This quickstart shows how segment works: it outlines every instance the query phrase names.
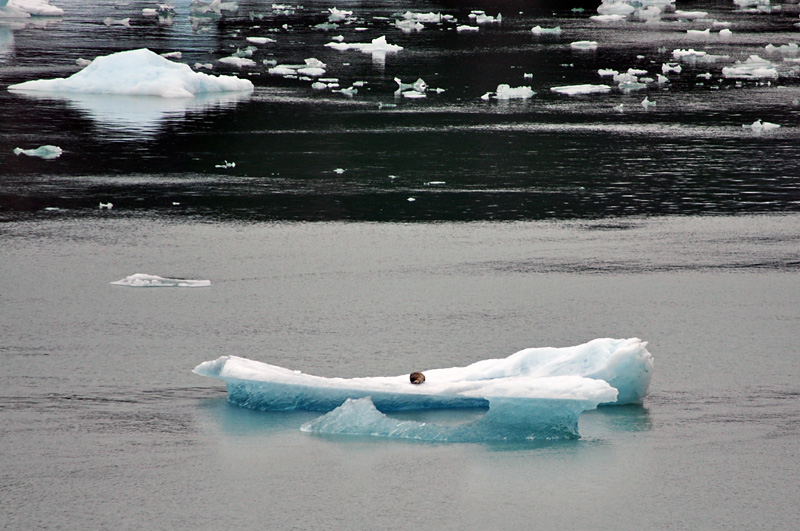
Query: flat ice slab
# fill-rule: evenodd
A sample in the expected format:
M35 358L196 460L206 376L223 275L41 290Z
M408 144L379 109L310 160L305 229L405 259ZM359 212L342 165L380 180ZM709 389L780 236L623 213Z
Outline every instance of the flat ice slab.
M116 285L130 287L188 287L192 288L197 287L207 287L211 285L211 280L192 280L186 279L166 278L155 275L138 273L129 276L117 281L111 282L112 285Z
M252 92L254 87L251 81L233 76L215 76L199 72L194 72L188 65L171 61L143 47L143 49L125 51L95 58L90 64L80 71L66 78L43 79L29 81L9 86L10 91L55 92L144 96L158 96L166 98L190 98L198 94L218 92Z

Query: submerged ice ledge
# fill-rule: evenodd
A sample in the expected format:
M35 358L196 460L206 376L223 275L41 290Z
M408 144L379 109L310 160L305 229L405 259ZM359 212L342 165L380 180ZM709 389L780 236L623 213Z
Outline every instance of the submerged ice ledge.
M303 426L303 431L461 442L504 440L579 438L577 427L580 414L601 404L619 404L642 403L652 376L653 359L642 340L634 339L597 339L575 347L525 349L506 358L479 361L468 366L425 371L426 379L422 385L411 385L408 376L352 378L330 378L308 375L280 367L233 356L225 356L198 365L193 371L197 374L219 379L226 382L229 402L256 410L280 410L303 409L329 413ZM401 410L436 408L470 408L489 407L487 414L477 421L456 427L397 420L385 416L382 412Z

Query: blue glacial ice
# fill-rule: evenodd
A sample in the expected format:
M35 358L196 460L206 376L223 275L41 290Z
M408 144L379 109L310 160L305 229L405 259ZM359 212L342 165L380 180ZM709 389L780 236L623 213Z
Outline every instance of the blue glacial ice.
M653 361L644 341L633 339L596 339L585 344L566 348L528 348L503 359L488 359L463 367L427 370L425 384L411 385L409 376L350 378L325 378L234 356L225 356L198 365L193 371L197 374L226 382L229 402L256 410L280 410L303 409L329 413L303 426L306 432L379 436L460 442L574 438L578 437L578 419L581 413L601 405L642 403L651 380ZM434 408L488 408L486 414L476 421L458 426L450 426L399 420L386 416L385 412Z

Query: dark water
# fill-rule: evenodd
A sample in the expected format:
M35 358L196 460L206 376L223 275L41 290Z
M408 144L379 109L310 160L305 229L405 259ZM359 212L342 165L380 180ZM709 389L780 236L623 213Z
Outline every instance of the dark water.
M796 150L800 91L797 63L782 61L786 55L765 53L764 45L794 42L798 9L792 3L773 13L749 14L726 2L691 2L678 8L709 10L711 17L731 23L732 38L689 39L685 29L708 26L665 17L660 23L599 24L588 19L595 6L587 3L582 14L571 11L575 4L500 3L495 5L387 2L335 4L354 11L357 21L327 33L312 27L326 20L328 3L308 2L293 15L277 14L267 2L241 2L237 13L208 19L194 32L184 1L172 26L165 27L138 15L147 2L105 3L64 2L65 18L41 25L4 26L6 52L0 58L0 86L31 79L64 76L78 70L74 60L144 46L160 53L182 51L185 64L213 63L217 72L248 77L257 85L253 97L183 102L130 98L67 97L53 100L0 92L2 217L27 217L49 206L85 212L111 200L119 209L229 219L292 220L418 220L551 219L636 215L778 212L797 211L800 203ZM731 58L709 65L689 65L667 85L634 92L569 98L550 92L550 86L608 82L597 75L598 68L641 68L654 77L675 50L688 47ZM456 32L452 23L406 35L384 18L403 11L453 13L462 24L473 7L505 15L502 25L486 25L478 34ZM264 60L298 64L310 56L329 64L326 76L340 78L343 87L360 80L368 83L353 97L311 90L310 83L269 75ZM781 77L773 82L723 79L721 69L756 53L775 62ZM405 48L377 63L368 54L335 51L323 45L339 33L349 42L364 42L381 35ZM227 67L216 60L246 46L245 36L270 36L278 42L257 47L254 67ZM538 94L529 101L484 102L479 97L499 84L530 85ZM419 77L444 92L419 100L395 99L395 76L409 83ZM16 146L33 147L44 144L59 145L66 153L55 161L27 160L10 153ZM759 135L741 127L758 119L780 124L782 129ZM529 30L534 25L563 27L561 37L535 37ZM572 51L569 42L588 39L601 43L595 52ZM131 28L103 25L103 18L132 16ZM658 104L647 111L639 104L645 96ZM225 160L237 163L235 168L217 169ZM626 112L613 110L621 102Z
M729 2L679 2L679 9L703 10L731 23L732 39L690 40L684 30L703 26L674 21L601 25L588 20L597 4L557 3L307 2L293 15L274 14L271 2L242 2L237 12L191 24L187 1L177 2L174 25L161 27L138 14L155 4L63 1L63 20L0 21L0 360L0 528L538 529L793 529L797 523L800 381L797 347L800 251L797 133L800 65L764 53L764 45L796 42L797 5L746 13ZM314 413L257 413L226 404L224 388L190 373L195 364L229 353L326 376L392 375L504 356L528 346L572 346L598 337L642 337L657 360L651 392L643 407L605 408L580 417L581 440L541 444L443 444L312 436L298 430ZM246 76L257 85L252 96L175 102L136 98L31 99L4 90L10 83L72 74L77 59L145 46L159 52L182 51L184 63L213 62L216 71ZM675 48L691 48L733 56L726 64L685 66L666 88L570 98L549 92L554 85L601 82L597 68L646 68L654 75ZM503 13L503 22L470 35L436 27L406 35L381 18L405 11L451 13L463 23L474 8ZM328 63L328 75L367 83L355 97L313 92L308 83L269 76L263 59L295 64L310 56ZM756 53L775 61L781 77L769 83L721 79L721 67ZM108 284L137 272L211 281L209 289L134 289ZM384 35L405 49L381 61L357 52L337 52L322 46L338 33L352 43ZM239 71L215 62L243 45L248 34L278 39L255 52L257 66ZM484 102L479 97L499 84L531 85L538 94L529 101ZM395 100L393 77L447 89L422 100ZM354 11L359 21L329 34L313 29L333 6ZM59 145L65 153L55 161L15 156L13 148ZM450 424L473 419L474 413L434 412L409 418ZM741 127L760 118L782 128L760 135ZM535 25L563 27L561 37L536 38L529 31ZM570 41L598 40L596 53L573 53ZM102 19L129 17L132 28L104 25ZM647 111L638 104L646 95L659 104Z

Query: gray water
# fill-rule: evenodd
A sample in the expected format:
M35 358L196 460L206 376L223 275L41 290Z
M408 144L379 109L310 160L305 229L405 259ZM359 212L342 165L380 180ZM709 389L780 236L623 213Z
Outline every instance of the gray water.
M679 9L703 9L733 24L731 41L688 42L683 22L600 26L587 20L596 3L335 2L356 12L366 32L342 28L349 42L383 35L406 48L380 65L365 57L324 50L330 36L312 28L335 3L310 1L294 16L274 14L270 2L242 1L239 10L193 28L182 0L173 26L161 27L137 14L151 4L65 1L62 20L0 21L0 370L0 528L128 529L793 529L800 518L798 311L800 252L800 172L797 168L798 75L791 63L781 63L778 81L738 83L720 78L721 65L711 66L712 80L697 81L706 68L689 66L666 87L582 98L554 96L549 86L598 82L597 68L645 67L655 73L674 48L700 47L738 59L796 39L797 5L749 13L722 1L679 2ZM393 375L502 357L526 347L575 345L599 337L641 337L657 363L650 392L642 407L603 408L581 415L579 440L504 444L443 444L301 433L299 427L318 413L249 411L227 404L224 386L190 373L200 363L229 353L323 376ZM256 53L258 67L240 72L215 65L216 73L245 75L257 85L251 98L183 104L93 99L30 99L6 91L8 84L75 73L75 60L145 46L159 53L180 50L187 65L228 56L247 36L268 34L279 42ZM462 21L474 7L504 14L504 23L467 36L441 27L406 36L380 18L408 10L452 13ZM313 93L306 83L268 76L263 60L295 63L316 56L344 79L369 82L355 98ZM137 272L212 281L209 288L135 289L109 284ZM499 83L532 84L536 98L502 105L479 100ZM395 101L394 76L447 89L422 101ZM474 420L482 411L433 411L396 416L450 424ZM52 162L15 156L13 148L57 144L65 153ZM529 31L533 25L565 28L559 39L535 39ZM568 42L588 38L601 43L595 54L573 53ZM783 126L758 136L741 126L760 118ZM132 16L131 28L104 26L102 19ZM659 105L647 112L638 104L645 94ZM215 169L224 159L237 162L235 169Z

